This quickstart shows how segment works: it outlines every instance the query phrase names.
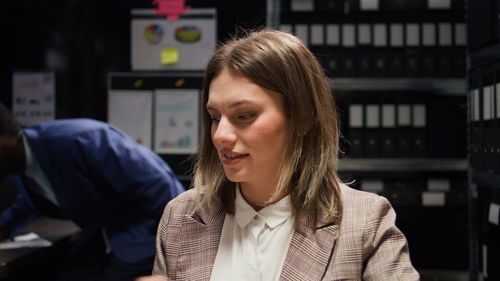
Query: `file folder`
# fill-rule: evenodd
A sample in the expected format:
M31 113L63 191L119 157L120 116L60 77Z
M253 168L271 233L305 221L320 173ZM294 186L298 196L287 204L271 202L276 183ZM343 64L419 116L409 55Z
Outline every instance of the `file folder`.
M405 23L405 43L404 56L405 74L409 77L418 77L420 74L420 45L420 27L418 23Z
M494 154L495 164L493 168L493 169L495 173L500 174L500 65L497 66L495 85L495 118L496 126L494 131L494 135L491 137L493 138L495 155Z
M339 24L327 24L326 27L326 45L336 47L340 45L340 28Z
M396 156L396 112L396 106L393 104L382 104L382 123L381 138L382 156L391 158Z
M349 155L352 157L363 157L365 153L364 152L365 139L364 132L364 112L362 104L349 104L349 129L348 136L350 144Z
M365 109L366 113L365 118L366 129L365 142L365 155L368 157L378 157L382 156L381 153L380 119L380 108L379 104L367 104Z
M324 60L324 64L322 61L322 65L325 65L327 75L332 78L336 78L341 76L341 69L342 65L341 60L341 52L340 48L339 48L331 50L328 54L323 57L325 58L319 58Z
M356 54L357 52L356 59L357 59L356 64L358 69L357 76L366 77L370 77L372 74L372 28L371 24L367 23L362 23L357 25L357 41Z
M325 58L325 54L328 52L325 49L325 38L324 25L320 24L313 24L309 26L310 31L309 34L309 43L311 52L316 55L316 56L324 68L326 69L327 63Z
M373 25L373 43L374 47L373 52L373 63L372 61L373 76L378 77L382 77L387 76L388 72L388 68L387 47L389 45L388 34L389 33L387 25L384 23L377 23Z
M472 88L469 90L469 94L471 118L470 122L471 132L471 137L469 149L470 149L471 166L477 169L481 169L482 159L481 161L482 141L482 132L481 111L480 109L481 103L479 87L479 82L475 79L471 79L470 83Z
M373 50L372 61L372 76L377 77L386 77L389 73L389 59L387 53L387 49L385 48L376 48ZM393 54L396 55L398 54ZM392 57L395 58L397 57Z
M357 63L356 58L357 53L355 48L356 46L356 31L355 24L351 23L342 23L341 26L341 40L342 52L340 56L341 64L340 74L344 77L355 77L357 72L356 63Z
M410 104L397 104L397 130L398 132L396 142L397 140L397 156L404 158L412 156L412 144L413 140L412 136L411 119L411 108Z
M453 77L455 72L452 68L453 66L454 51L453 48L439 48L439 50L437 53L437 76L442 77Z
M427 117L426 114L426 104L412 104L412 115L413 137L413 149L415 157L426 157L426 141L427 143L426 130Z
M387 68L388 74L392 77L400 77L405 76L405 66L404 43L404 27L402 23L391 23L389 26L389 41L390 49L388 49L388 53L386 58L388 63Z
M438 41L439 49L438 58L437 73L439 77L453 77L453 64L454 52L453 54L454 49L452 46L452 24L448 22L442 22L438 24Z
M406 48L403 52L404 64L405 70L404 68L404 73L406 77L419 77L420 75L420 68L421 60L420 55L421 53L419 49L415 48Z
M453 51L452 49L451 55L452 59L452 73L453 77L459 78L463 78L466 77L466 68L467 70L466 61L466 53L465 48L461 47L455 47Z
M293 29L292 25L288 24L281 24L278 29L281 31L286 32L292 34L293 34Z
M467 42L466 24L462 22L456 22L454 25L453 35L454 41L454 47L452 53L453 53L452 57L453 69L453 76L458 78L462 78L466 76L466 54L465 49Z
M436 45L436 36L437 38L436 25L433 23L423 23L422 26L422 45L425 47L435 47Z
M312 0L290 0L290 11L293 12L313 12L314 10L314 1Z
M312 24L310 27L310 45L313 46L323 46L325 42L324 37L324 25L320 24Z
M326 24L326 42L325 51L326 49L325 63L322 65L325 65L327 74L330 77L339 77L341 74L341 62L340 33L340 24Z
M374 47L387 47L388 43L387 25L383 23L377 23L373 25L373 43Z
M451 9L451 1L453 0L428 0L427 5L428 9Z
M342 77L353 77L357 76L356 56L357 52L355 48L341 48L337 49L338 56L340 63L340 67L339 72Z
M362 11L375 11L379 10L379 4L380 6L379 0L359 0L359 9Z
M493 73L489 72L483 74L482 85L481 89L482 101L481 105L482 109L483 131L483 137L482 158L484 170L491 171L495 163L495 154L494 147L496 146L495 139L495 133L496 126L494 102L494 90L493 77Z
M296 24L294 27L294 32L297 37L306 45L309 46L309 30L308 25L304 24Z

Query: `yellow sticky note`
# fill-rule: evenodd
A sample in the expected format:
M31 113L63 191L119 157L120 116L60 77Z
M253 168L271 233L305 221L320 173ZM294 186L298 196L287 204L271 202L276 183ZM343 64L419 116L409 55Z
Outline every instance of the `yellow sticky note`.
M178 62L179 60L179 51L175 48L163 48L161 52L161 63L164 64L174 64Z

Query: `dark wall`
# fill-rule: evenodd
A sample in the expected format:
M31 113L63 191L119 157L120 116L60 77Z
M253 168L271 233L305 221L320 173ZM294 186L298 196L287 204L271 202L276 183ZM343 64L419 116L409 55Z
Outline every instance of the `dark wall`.
M124 0L120 1L104 0L18 0L5 2L0 12L1 18L6 20L2 25L3 31L2 47L7 49L1 66L1 90L0 101L11 108L12 92L12 71L54 71L56 75L56 118L86 117L105 120L107 104L107 73L118 71L130 71L130 10L134 8L153 8L152 0ZM192 0L185 3L192 7L216 7L218 14L218 41L223 41L238 28L255 28L265 24L265 0L239 1Z

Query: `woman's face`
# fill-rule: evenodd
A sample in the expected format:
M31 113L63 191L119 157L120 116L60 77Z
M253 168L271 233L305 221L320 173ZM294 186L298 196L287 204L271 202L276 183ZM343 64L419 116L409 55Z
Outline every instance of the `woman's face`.
M232 74L225 69L212 81L209 90L209 97L206 106L208 112L212 119L211 132L212 141L218 153L219 158L224 168L226 177L233 182L262 185L275 184L278 177L278 171L283 161L285 152L289 144L290 128L289 122L285 115L283 101L279 94L262 88L246 78Z

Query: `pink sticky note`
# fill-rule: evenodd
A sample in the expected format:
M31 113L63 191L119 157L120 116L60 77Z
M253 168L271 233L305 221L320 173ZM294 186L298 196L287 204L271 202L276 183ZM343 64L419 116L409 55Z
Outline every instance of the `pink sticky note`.
M153 3L157 5L155 9L157 14L162 15L167 17L167 20L172 21L178 20L180 15L189 9L190 8L185 5L185 0L153 0Z

